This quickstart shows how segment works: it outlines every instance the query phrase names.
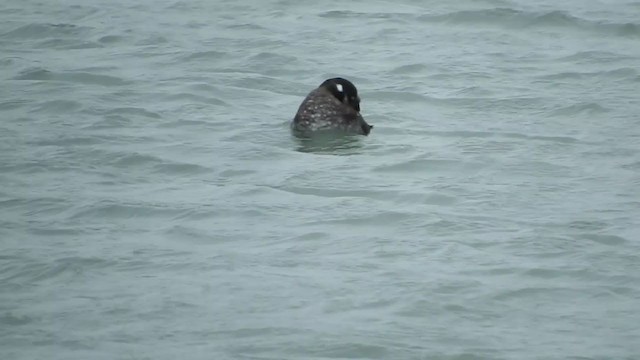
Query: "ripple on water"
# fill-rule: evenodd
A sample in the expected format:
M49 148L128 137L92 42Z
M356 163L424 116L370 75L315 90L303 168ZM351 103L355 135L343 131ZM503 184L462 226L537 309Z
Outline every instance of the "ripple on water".
M165 97L167 101L171 101L196 103L200 103L219 106L226 107L230 107L230 104L218 98L199 95L194 94L190 93L176 93L174 94L170 94Z
M60 114L74 112L82 108L82 104L77 101L69 100L50 100L52 101L47 101L38 105L36 109L32 110L34 112L42 112Z
M140 46L159 46L164 44L169 43L169 41L166 37L159 35L152 35L147 37L136 42L135 45ZM151 55L152 54L147 54L147 56Z
M150 111L140 107L118 107L107 111L106 115L129 116L136 116L155 119L159 119L163 117L158 113Z
M100 37L98 40L99 43L104 44L114 44L123 42L126 38L126 37L118 35L107 35Z
M12 79L19 80L52 80L54 75L52 72L42 68L33 68L21 72L21 74Z
M11 110L18 109L31 104L31 101L27 100L20 99L17 99L13 100L9 100L1 102L0 103L0 111L7 110Z
M407 161L384 165L380 165L374 168L374 171L381 172L407 172L414 173L424 171L436 172L440 173L444 172L474 172L486 166L485 164L477 162L462 161L458 160L438 159L413 159Z
M586 115L602 114L611 111L597 103L591 102L586 103L579 103L566 106L553 110L551 113L552 116L566 116L581 115L588 114Z
M173 218L182 214L185 210L164 205L147 203L121 203L108 200L103 200L90 205L79 206L75 210L68 218L72 220L89 219L94 220L100 218L102 222L106 219L125 219L158 218Z
M600 244L614 246L622 245L628 242L628 240L620 236L615 235L603 234L589 233L585 233L578 237L580 237Z
M220 243L222 237L213 235L205 229L201 229L194 226L180 225L174 225L163 231L164 235L174 240L186 241L192 243L203 245ZM193 220L194 220L194 216L201 219L210 219L219 214L218 211L207 211L196 214L191 213L183 218Z
M93 136L75 136L66 134L61 136L33 141L32 144L40 146L58 146L62 147L69 146L82 146L93 145L101 143L105 140L101 137Z
M222 59L228 57L228 54L226 52L214 50L210 50L206 51L202 51L192 53L182 56L182 61L186 62L195 61L202 61L207 62L209 61Z
M54 72L41 68L34 68L23 71L17 76L12 79L17 80L28 80L51 81L59 81L84 84L108 86L120 86L128 84L130 83L121 78L115 76L95 74L83 72Z
M591 72L578 72L574 71L568 72L562 72L540 76L539 79L550 80L579 80L593 78L601 78L605 80L616 79L626 80L634 78L638 73L636 69L625 67L616 69Z
M117 167L125 168L129 168L133 166L138 167L142 165L154 165L162 163L162 159L153 155L143 154L135 152L117 153L110 153L103 153L104 157L107 158L108 163Z
M616 34L627 37L640 37L640 24L632 23L626 23L624 24L605 24L604 27L610 30Z
M154 165L151 172L169 175L195 175L200 174L211 173L213 169L203 166L196 164L189 163L169 162L165 162L161 164Z
M385 211L379 211L371 214L359 215L354 214L343 218L316 220L307 222L306 225L321 225L336 226L343 225L347 227L354 226L358 226L366 228L374 227L378 226L385 227L390 223L402 223L412 218L416 218L416 214L407 212Z
M510 28L524 29L531 28L546 29L553 27L617 36L632 37L640 36L640 25L633 23L609 23L581 18L564 11L539 12L522 10L517 10L510 8L496 8L492 9L456 11L445 14L436 14L420 15L419 20L427 22L443 23L461 25L478 24Z
M428 68L429 67L425 64L421 63L414 63L416 64L411 64L403 65L393 68L390 72L394 74L417 74L424 73Z
M35 282L45 281L62 278L70 278L78 276L82 276L93 271L106 268L113 266L114 262L105 259L94 257L77 257L59 257L51 261L28 259L21 259L19 264L14 263L12 267L0 268L0 273L2 280L11 283L22 283L31 284Z
M329 11L321 12L316 16L331 19L356 19L360 21L363 19L388 19L396 21L403 21L415 18L415 14L411 13L395 12L360 12L348 10L331 10Z
M514 289L510 289L498 291L492 296L493 299L500 302L504 301L508 302L519 301L522 299L528 299L532 300L534 299L567 298L574 298L577 296L581 296L581 292L577 289L572 289L563 287L541 286L530 286Z
M272 188L279 190L295 194L306 195L311 195L315 196L331 198L340 197L365 197L365 198L373 196L377 191L365 190L360 190L352 189L348 190L334 189L322 187L313 187L291 186L276 186Z
M79 26L72 24L66 24L34 23L30 24L24 25L3 34L1 36L6 38L25 39L38 39L56 37L76 37L90 32L92 28L83 26Z
M133 123L132 119L128 116L114 115L105 115L104 117L96 119L92 124L85 127L88 129L106 129L123 128L129 126Z
M26 325L33 322L37 320L37 318L25 315L18 315L11 313L0 314L0 324L3 324L9 327Z
M103 46L102 44L95 42L76 39L50 39L39 42L36 47L40 49L47 49L45 48L54 49L67 49L71 50L78 49L89 49L102 48Z
M242 69L252 71L259 74L274 76L274 79L269 79L272 81L282 82L281 75L289 74L292 68L303 68L303 65L297 56L287 55L275 52L261 52L257 54L249 56L242 64ZM289 88L289 86L276 86L272 89L277 89L281 87L284 90ZM293 92L287 92L287 94L296 94Z
M419 103L441 105L446 104L446 102L436 98L430 97L426 95L412 92L404 91L368 91L367 94L367 100L373 100L395 102L415 102Z
M28 216L41 216L58 214L70 208L72 204L68 199L51 197L38 197L36 198L14 198L5 200L0 202L0 209L6 210L10 210L11 213L17 214L21 213Z
M578 51L571 55L561 57L557 60L564 61L568 61L582 63L605 63L609 64L617 62L626 61L634 58L620 53L615 53L608 51L588 50L586 51Z

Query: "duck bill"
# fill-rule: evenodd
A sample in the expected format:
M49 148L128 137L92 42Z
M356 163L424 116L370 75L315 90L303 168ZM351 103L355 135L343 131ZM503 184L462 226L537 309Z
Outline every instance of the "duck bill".
M373 127L373 125L369 125L364 119L362 119L360 124L362 131L362 132L364 135L368 135Z

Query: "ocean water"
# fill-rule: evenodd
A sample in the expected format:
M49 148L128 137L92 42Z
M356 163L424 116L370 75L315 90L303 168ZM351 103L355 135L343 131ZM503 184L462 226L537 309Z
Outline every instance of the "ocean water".
M83 1L2 0L0 8L0 359L640 359L640 2L631 0L325 1L175 1ZM351 79L360 90L363 116L375 127L369 137L302 140L290 135L288 124L305 94L333 75Z

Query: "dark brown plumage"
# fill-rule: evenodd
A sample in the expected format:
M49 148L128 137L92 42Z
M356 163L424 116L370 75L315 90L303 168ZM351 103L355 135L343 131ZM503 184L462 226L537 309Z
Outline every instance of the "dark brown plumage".
M325 81L317 88L309 93L300 106L297 113L292 122L292 129L296 132L307 133L326 130L331 130L354 134L368 135L373 126L369 125L360 114L360 99L358 95L356 87L348 80L341 78L333 78Z

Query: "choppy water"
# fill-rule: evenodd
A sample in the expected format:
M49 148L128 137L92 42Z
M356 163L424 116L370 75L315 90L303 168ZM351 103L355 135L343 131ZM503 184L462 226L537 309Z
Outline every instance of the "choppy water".
M0 309L0 359L638 359L640 355L640 2L634 1L369 1L68 1L4 0L0 5ZM346 76L359 87L364 117L375 126L371 136L333 142L296 140L286 126L305 94L329 76Z

